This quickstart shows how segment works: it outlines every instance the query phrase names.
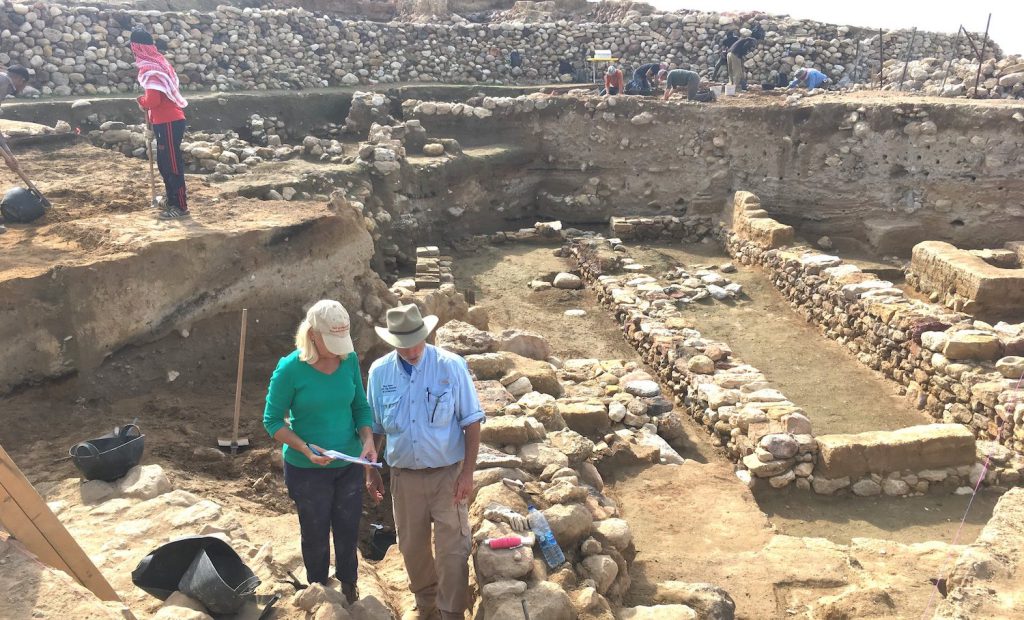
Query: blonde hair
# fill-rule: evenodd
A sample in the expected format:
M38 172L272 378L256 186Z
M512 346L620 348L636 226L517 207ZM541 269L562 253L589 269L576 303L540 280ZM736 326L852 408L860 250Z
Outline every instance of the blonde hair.
M299 353L299 360L313 365L319 361L319 354L316 346L313 341L311 333L312 329L308 320L304 319L300 323L295 336L295 346Z

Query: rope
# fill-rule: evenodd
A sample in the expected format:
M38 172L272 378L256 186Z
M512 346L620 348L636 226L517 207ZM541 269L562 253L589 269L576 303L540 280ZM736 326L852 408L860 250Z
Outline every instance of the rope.
M988 453L983 461L981 474L975 484L962 519L950 546L955 547L959 542L963 529L980 487L986 476L991 463L991 452ZM943 573L950 575L952 568L944 572L941 567L934 581L934 586L927 604L921 616L922 620L926 619L935 602L936 594L940 594L940 584L943 580ZM1010 420L1017 405L1017 395L1024 380L1023 373L1016 383L1013 392L1013 396L1006 405L1009 409ZM1004 423L1001 428L995 440L999 444L1008 425ZM949 566L953 553L952 547L947 553L943 565Z

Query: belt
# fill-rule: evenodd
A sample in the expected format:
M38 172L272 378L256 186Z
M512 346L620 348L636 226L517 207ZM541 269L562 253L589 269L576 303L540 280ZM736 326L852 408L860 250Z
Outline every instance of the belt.
M460 465L461 461L448 465L439 467L411 468L404 468L396 467L392 469L404 472L423 473L433 473L448 469Z

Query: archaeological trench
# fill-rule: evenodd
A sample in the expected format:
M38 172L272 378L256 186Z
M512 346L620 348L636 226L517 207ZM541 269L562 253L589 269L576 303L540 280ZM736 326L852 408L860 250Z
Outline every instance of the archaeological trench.
M473 617L484 620L740 618L1024 618L1024 310L1024 103L1024 64L991 46L977 98L962 97L975 64L957 60L951 89L933 84L935 57L970 57L949 35L919 34L907 93L887 93L858 84L844 92L776 95L756 92L706 103L599 95L588 86L559 83L553 59L570 45L705 62L720 31L763 22L769 41L749 66L781 71L795 62L786 42L806 37L805 54L837 77L850 74L851 48L873 31L753 14L659 13L607 3L587 16L554 21L571 2L523 3L480 24L455 16L405 23L395 10L431 3L353 3L366 17L323 15L325 2L284 9L205 7L178 14L1 2L0 61L32 66L40 98L5 101L0 122L22 164L55 206L35 224L9 224L0 238L1 443L121 597L122 603L103 602L67 575L42 564L0 529L0 618L45 618L211 618L201 604L177 592L164 602L133 586L130 573L150 550L181 535L217 535L230 543L262 582L238 617L256 619L269 595L282 596L270 618L381 620L399 617L413 606L398 548L381 542L393 528L389 499L363 512L359 601L349 606L336 587L296 590L291 575L304 578L294 507L284 487L280 451L260 424L267 381L305 309L319 298L337 298L348 308L362 370L386 350L373 333L389 307L411 302L441 319L434 343L466 357L487 415L471 504ZM185 149L193 217L162 223L149 208L144 126L130 94L133 77L122 34L134 22L167 34L190 101ZM66 456L69 446L136 419L147 438L142 464L116 483L84 482ZM568 561L549 571L538 548L492 550L481 541L512 532L494 508L525 512L528 502L543 510ZM234 457L216 449L233 411L241 309L249 309L240 429L252 448ZM506 66L490 44L534 50L523 68ZM893 54L909 33L885 32ZM469 11L513 3L466 2ZM4 189L18 179L2 168Z

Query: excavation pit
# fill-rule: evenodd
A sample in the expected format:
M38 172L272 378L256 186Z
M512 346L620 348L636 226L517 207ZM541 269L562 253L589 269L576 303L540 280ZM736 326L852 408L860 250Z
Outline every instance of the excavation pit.
M438 342L466 356L488 415L471 513L477 538L509 532L484 516L487 502L524 503L503 491L502 477L522 477L555 523L571 564L553 573L475 547L472 563L478 611L486 619L510 601L492 593L514 581L524 601L548 600L575 618L610 618L601 610L697 602L671 582L709 583L729 593L740 618L820 617L860 608L882 617L914 617L933 604L932 577L945 574L966 599L996 617L1021 596L1011 561L993 578L970 568L975 553L1004 558L1019 548L1024 435L1016 383L1024 372L1022 325L963 304L949 307L903 284L914 245L941 240L969 250L1024 239L1018 206L1009 204L1021 188L1019 105L1011 101L975 102L871 93L824 94L798 103L764 93L708 105L542 92L540 87L413 85L287 93L220 93L195 97L195 129L188 137L193 219L163 224L151 217L136 114L127 98L93 99L86 109L48 100L3 107L20 118L72 120L83 136L49 143L15 142L19 156L56 207L34 225L12 225L0 239L1 332L9 348L0 365L7 418L0 440L136 613L156 617L161 604L132 587L126 575L152 542L187 533L224 533L259 570L263 594L285 594L280 618L306 618L284 576L301 568L294 511L281 479L279 452L259 423L266 382L306 306L322 297L338 298L348 309L363 370L386 350L372 332L390 306L412 301L441 320ZM79 484L70 463L48 461L89 429L102 430L138 417L151 442L144 462L157 494ZM241 431L255 446L240 458L225 457L203 442L225 430L231 410L239 309L251 315ZM373 619L410 608L401 559L394 548L379 562L365 562L360 584ZM0 590L28 592L11 604L23 617L91 600L84 590L50 598L55 577L40 569L19 576L4 570ZM368 551L374 525L393 526L388 502L365 513L360 538ZM995 270L1016 266L1004 252L978 258ZM130 542L106 546L110 530ZM990 577L999 597L980 595Z

